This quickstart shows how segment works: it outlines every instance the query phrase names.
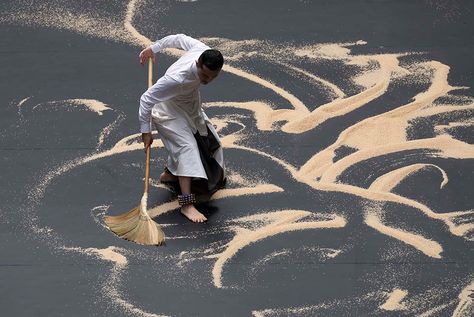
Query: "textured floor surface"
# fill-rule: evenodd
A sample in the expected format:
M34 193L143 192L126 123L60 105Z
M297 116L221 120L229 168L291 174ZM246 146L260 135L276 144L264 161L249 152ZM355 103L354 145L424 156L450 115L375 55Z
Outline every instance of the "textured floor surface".
M0 307L2 316L470 316L474 315L474 208L474 117L473 2L432 0L404 1L236 1L208 0L186 1L118 1L3 1L0 5L0 160ZM146 87L146 69L138 66L138 52L155 39L182 32L221 50L227 62L218 79L201 89L204 108L219 132L224 148L228 186L198 208L210 219L206 224L192 224L178 213L175 193L157 182L167 155L157 139L152 150L151 191L148 205L150 213L162 226L167 238L165 247L140 246L115 237L104 225L104 214L120 214L138 205L142 192L144 155L138 137L138 100ZM181 52L171 50L158 54L154 74L155 81L177 58Z

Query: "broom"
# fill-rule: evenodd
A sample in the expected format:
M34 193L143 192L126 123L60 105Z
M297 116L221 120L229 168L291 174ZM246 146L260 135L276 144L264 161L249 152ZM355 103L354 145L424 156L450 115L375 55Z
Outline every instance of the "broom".
M120 237L124 239L145 245L161 245L164 241L164 234L159 225L151 219L146 210L147 208L147 202L149 182L150 146L146 148L146 162L145 169L144 192L140 205L126 213L116 216L105 216L105 222L109 229ZM149 58L148 71L148 87L152 86L152 60Z

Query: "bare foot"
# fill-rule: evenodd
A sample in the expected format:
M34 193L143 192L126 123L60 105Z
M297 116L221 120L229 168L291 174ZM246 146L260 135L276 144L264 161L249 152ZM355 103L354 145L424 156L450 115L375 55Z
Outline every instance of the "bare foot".
M163 172L160 176L160 182L165 182L178 181L178 177L174 176L174 175L169 173Z
M194 222L203 222L207 220L208 219L193 206L195 205L190 204L189 205L185 205L181 207L181 213L185 216L190 220Z

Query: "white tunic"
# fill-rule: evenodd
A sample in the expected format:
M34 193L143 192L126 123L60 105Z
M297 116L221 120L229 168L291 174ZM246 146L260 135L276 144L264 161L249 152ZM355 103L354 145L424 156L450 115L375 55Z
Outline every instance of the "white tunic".
M165 48L180 48L187 51L183 56L170 66L163 77L162 77L141 96L140 103L139 116L141 132L146 133L151 131L150 122L151 109L158 103L170 100L175 105L181 108L187 115L194 132L198 129L201 135L207 135L201 107L201 103L199 90L200 82L197 72L197 67L196 62L203 51L210 49L207 45L197 40L183 34L169 35L158 41L151 46L153 52L155 53Z
M219 138L209 119L202 109L199 88L201 83L197 74L196 62L203 51L209 49L208 46L197 40L183 34L167 36L150 46L155 53L164 48L180 48L187 51L181 58L169 67L164 76L160 79L141 96L139 112L140 128L142 133L147 133L151 131L150 119L151 119L168 153L167 167L173 175L180 176L196 177L208 179L206 172L201 161L199 150L194 135L197 131L202 136L206 136L208 127L220 144ZM223 152L221 147L212 155L219 165L224 169Z

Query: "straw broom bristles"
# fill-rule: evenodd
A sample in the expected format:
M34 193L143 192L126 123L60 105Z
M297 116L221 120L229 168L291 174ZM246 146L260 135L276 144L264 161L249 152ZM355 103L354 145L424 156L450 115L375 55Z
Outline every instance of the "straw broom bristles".
M127 240L146 245L161 245L164 241L164 234L159 225L151 219L146 211L147 197L147 193L144 193L140 205L126 213L116 216L106 216L105 221L110 230L112 231L120 237Z
M140 205L126 213L116 216L105 216L105 222L109 229L115 233L121 238L141 244L148 245L161 245L164 241L164 234L159 225L151 219L146 211L147 207L148 188L150 153L150 146L146 148L146 157L144 193L142 197ZM148 73L148 86L152 86L152 62L150 58L149 62Z

